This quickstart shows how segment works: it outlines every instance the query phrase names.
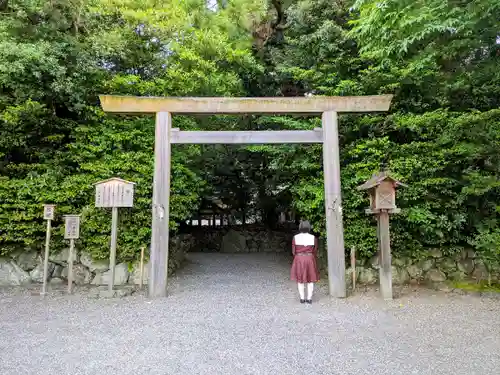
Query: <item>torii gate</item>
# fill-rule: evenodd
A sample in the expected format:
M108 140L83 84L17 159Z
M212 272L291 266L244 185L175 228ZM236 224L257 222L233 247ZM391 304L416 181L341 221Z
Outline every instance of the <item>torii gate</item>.
M217 97L180 98L174 97L144 97L100 95L101 106L105 112L128 114L156 114L155 139L155 151L152 211L152 232L150 254L149 297L165 297L167 293L167 281L169 245L169 211L171 160L171 144L252 144L323 143L324 180L329 286L330 295L339 298L346 297L345 268L345 258L342 214L338 127L338 113L371 112L388 111L393 95L341 97L267 97L245 98ZM249 113L322 115L322 128L296 131L285 130L279 131L184 131L172 128L172 114L247 114Z

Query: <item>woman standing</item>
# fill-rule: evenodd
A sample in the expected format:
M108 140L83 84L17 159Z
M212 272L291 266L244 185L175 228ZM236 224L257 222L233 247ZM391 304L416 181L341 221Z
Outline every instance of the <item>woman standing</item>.
M291 270L291 279L297 282L300 299L300 303L306 303L311 304L314 287L314 283L319 281L319 274L317 268L316 258L318 243L317 239L314 235L310 234L311 226L308 221L302 221L299 226L299 234L295 235L292 242L292 251L294 258ZM305 286L307 283L307 298L305 298Z

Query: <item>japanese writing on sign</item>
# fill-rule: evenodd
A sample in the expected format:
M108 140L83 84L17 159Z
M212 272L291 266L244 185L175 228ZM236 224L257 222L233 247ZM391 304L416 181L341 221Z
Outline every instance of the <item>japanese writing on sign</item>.
M46 204L45 206L44 204L44 220L52 220L54 219L55 205L50 205Z
M64 238L67 239L78 239L79 237L80 221L80 216L78 215L66 215L65 218L65 231Z
M116 178L114 178L103 181L96 184L95 206L107 208L112 207L133 207L134 187L135 183Z

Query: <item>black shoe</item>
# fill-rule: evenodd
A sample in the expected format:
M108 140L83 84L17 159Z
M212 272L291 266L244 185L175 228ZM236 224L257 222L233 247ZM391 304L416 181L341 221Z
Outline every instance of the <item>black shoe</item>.
M306 302L304 299L300 299L300 303L303 304Z
M312 300L308 299L310 300L306 300L306 301L308 304L312 304Z

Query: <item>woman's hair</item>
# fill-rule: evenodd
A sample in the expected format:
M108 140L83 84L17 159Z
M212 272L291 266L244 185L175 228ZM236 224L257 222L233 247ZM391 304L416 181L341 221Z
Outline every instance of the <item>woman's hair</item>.
M299 232L302 233L309 233L311 230L311 223L310 225L309 221L301 221L299 225Z

